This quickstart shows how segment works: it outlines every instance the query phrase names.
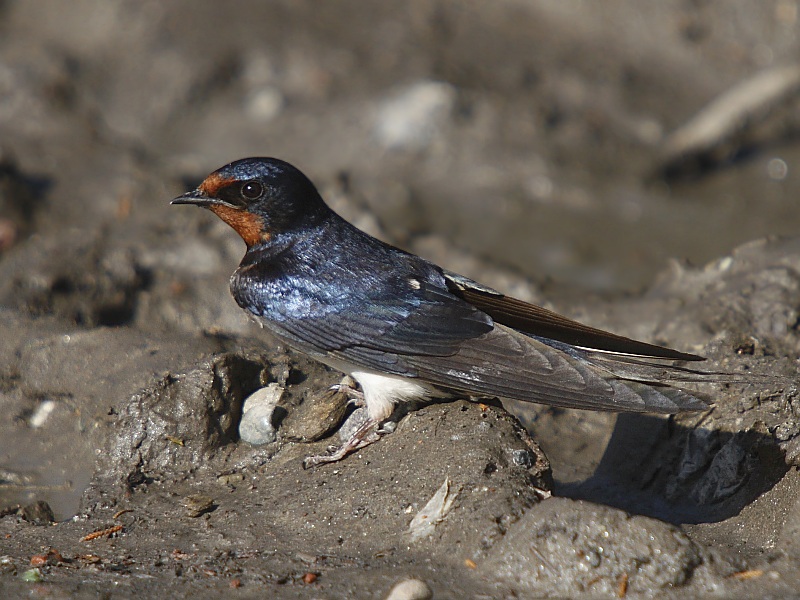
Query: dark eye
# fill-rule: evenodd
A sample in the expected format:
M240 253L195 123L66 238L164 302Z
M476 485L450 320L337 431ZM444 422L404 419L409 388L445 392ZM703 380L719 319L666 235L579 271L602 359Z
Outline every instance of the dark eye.
M243 197L250 200L254 200L260 198L263 193L263 188L261 184L255 181L248 181L243 184L241 189L241 193Z

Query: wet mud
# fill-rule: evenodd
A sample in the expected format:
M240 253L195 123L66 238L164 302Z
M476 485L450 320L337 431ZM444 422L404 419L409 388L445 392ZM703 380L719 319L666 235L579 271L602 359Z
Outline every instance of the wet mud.
M597 5L578 2L344 2L0 3L0 595L86 598L146 596L324 598L797 597L800 557L800 401L796 384L800 342L800 238L796 74L790 67L800 44L797 7L792 3L648 4L618 0ZM167 202L231 159L276 155L304 169L334 209L366 231L498 289L617 333L707 356L706 368L733 374L734 382L698 386L714 403L706 413L672 417L589 413L487 399L435 402L407 411L393 432L337 464L303 470L303 459L339 443L338 426L354 409L329 391L342 375L280 346L246 318L228 294L228 279L245 250L240 238L211 215ZM239 429L248 396L270 384L278 389L267 443L256 446L241 439Z

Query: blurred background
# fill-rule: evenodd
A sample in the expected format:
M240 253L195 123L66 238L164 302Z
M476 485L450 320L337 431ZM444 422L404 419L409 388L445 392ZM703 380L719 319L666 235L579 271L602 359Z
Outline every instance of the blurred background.
M212 215L167 203L224 163L247 156L275 156L292 162L309 176L336 210L372 234L503 290L609 326L587 308L588 296L612 298L646 289L673 259L701 265L752 239L799 231L799 4L793 0L711 2L706 0L509 0L501 2L430 0L258 1L0 0L0 308L0 360L0 481L34 490L19 473L46 470L36 485L73 489L70 501L51 500L60 514L69 515L89 478L99 441L54 436L54 431L90 432L112 417L109 405L198 353L177 347L202 331L214 335L254 335L252 326L227 294L227 279L243 255L243 242ZM618 332L636 336L635 322L654 322L652 313L613 322ZM609 433L605 433L574 462L600 457ZM156 358L140 359L165 340L178 340ZM582 416L590 426L607 416Z
M319 185L337 208L388 240L440 260L450 247L542 282L605 292L642 289L672 257L701 264L750 239L799 230L797 76L791 68L772 92L758 81L739 100L739 107L710 116L722 122L718 130L694 132L699 140L674 137L712 102L763 73L793 65L800 49L797 3L793 0L711 2L700 0L586 2L579 0L317 2L303 1L5 1L0 4L0 142L6 171L17 169L32 186L30 202L19 205L19 195L0 199L6 248L24 242L26 236L68 226L96 230L126 218L130 227L159 228L178 218L165 207L168 199L218 166L248 155L272 155L295 163Z

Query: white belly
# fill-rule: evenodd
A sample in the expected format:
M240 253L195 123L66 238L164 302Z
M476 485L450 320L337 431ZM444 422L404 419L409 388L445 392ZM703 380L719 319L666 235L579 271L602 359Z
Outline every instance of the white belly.
M396 403L430 398L445 395L429 384L417 379L381 373L336 360L316 358L333 368L349 375L359 383L364 394L364 399L370 418L378 422L385 420L390 416Z
M397 376L361 371L352 371L349 375L359 383L363 391L368 412L370 418L376 421L383 421L391 415L395 403L430 398L436 394L435 389L418 380Z

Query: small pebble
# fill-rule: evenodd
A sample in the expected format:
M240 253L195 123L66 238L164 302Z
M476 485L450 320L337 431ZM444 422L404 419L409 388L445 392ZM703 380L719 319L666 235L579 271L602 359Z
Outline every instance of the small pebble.
M417 579L405 579L394 586L385 600L430 600L433 596L432 592L424 581Z
M512 461L515 466L523 467L527 469L532 467L535 462L535 460L530 451L526 450L515 450L512 454Z
M28 423L31 428L39 428L43 426L54 411L57 405L54 400L42 400L29 419Z
M234 486L240 484L244 481L244 474L236 472L238 473L233 473L225 474L218 476L217 481L224 485Z
M315 583L318 577L317 574L311 572L307 572L303 577L302 579L305 584L310 584Z
M256 391L245 400L242 417L239 427L239 434L241 439L253 445L262 445L274 442L277 438L277 432L272 422L273 413L284 392L283 388L277 383L272 383L267 386Z
M368 420L368 412L365 407L354 410L340 428L338 434L341 441L345 442L350 439L355 432Z
M187 511L188 516L194 518L198 517L208 512L213 511L216 507L212 498L201 494L194 494L183 499L183 504Z

